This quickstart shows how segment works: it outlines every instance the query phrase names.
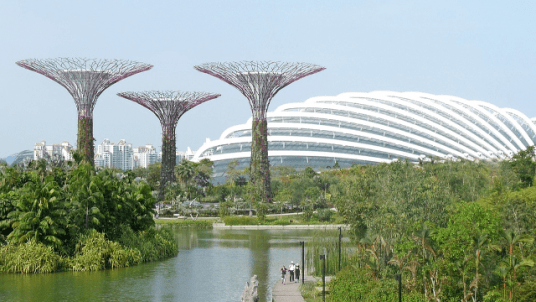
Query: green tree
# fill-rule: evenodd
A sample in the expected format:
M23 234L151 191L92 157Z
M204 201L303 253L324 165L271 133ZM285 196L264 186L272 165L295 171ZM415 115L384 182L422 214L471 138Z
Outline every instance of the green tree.
M31 239L54 247L58 247L62 245L61 237L65 234L65 211L63 207L63 197L59 187L52 176L48 176L41 180L35 173L31 181L27 182L20 190L18 196L18 200L15 204L15 210L7 215L11 219L13 231L9 234L7 238L17 243L22 243Z
M515 154L508 163L509 165L518 177L520 182L519 187L524 188L532 186L536 172L535 152L534 146L530 146L523 150L522 150Z
M517 277L516 274L516 268L528 266L533 266L534 264L532 260L528 260L523 259L523 255L521 253L522 245L527 243L531 245L534 241L534 237L524 234L520 234L516 233L513 229L507 229L509 230L504 230L500 233L503 245L501 246L495 246L496 249L502 250L507 253L508 257L508 266L509 268L505 277L509 275L509 282L510 286L509 295L511 301L514 294L515 285Z
M439 228L433 237L434 241L438 243L438 249L445 261L442 264L441 270L447 275L450 281L447 290L452 296L457 296L457 293L463 293L466 297L466 283L461 288L458 280L471 280L470 289L473 289L473 299L479 297L477 292L485 292L487 288L482 289L481 285L485 284L489 285L489 279L492 271L494 271L497 264L492 258L482 258L483 251L487 250L490 243L497 242L500 236L501 222L500 217L494 212L475 203L468 203L462 202L455 205L454 211L450 217L448 225L444 228ZM481 273L480 268L485 268L486 273ZM463 262L463 270L458 268ZM485 282L480 282L485 278Z

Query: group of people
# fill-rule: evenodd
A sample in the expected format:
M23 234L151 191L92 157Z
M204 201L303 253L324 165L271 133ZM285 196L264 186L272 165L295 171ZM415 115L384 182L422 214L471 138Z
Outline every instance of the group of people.
M294 264L294 263L292 260L288 270L284 265L281 269L281 280L282 284L285 284L286 278L286 273L289 272L289 278L290 276L289 282L299 282L300 274L300 267L299 263Z

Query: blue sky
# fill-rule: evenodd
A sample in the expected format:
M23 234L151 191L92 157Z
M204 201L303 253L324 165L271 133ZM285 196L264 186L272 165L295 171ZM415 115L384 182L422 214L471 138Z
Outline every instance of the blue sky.
M135 146L151 143L160 147L161 129L158 120L149 110L115 95L123 91L165 90L202 91L221 93L221 97L192 109L180 119L177 129L177 148L184 151L188 145L194 150L200 147L207 137L215 140L229 126L246 122L251 114L247 101L235 88L217 79L192 69L194 65L214 61L263 60L307 62L325 66L326 70L296 82L285 88L273 99L270 109L286 103L306 101L309 97L355 91L367 92L377 90L416 91L457 96L471 100L480 100L520 110L530 117L536 117L534 94L536 78L536 1L306 1L153 1L31 1L1 0L0 8L0 158L24 150L31 150L36 142L59 143L66 140L75 146L77 121L76 107L71 97L63 87L45 77L16 66L15 61L31 58L79 57L128 59L153 64L153 69L126 79L108 88L100 97L94 110L94 135L98 145L105 137L116 142L123 138Z

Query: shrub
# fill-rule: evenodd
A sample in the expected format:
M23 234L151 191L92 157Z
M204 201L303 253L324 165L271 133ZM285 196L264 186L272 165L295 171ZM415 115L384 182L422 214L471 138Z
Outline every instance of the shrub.
M120 239L120 243L131 250L137 250L140 254L140 262L149 262L164 258L175 256L178 252L178 247L174 238L170 227L164 227L158 230L154 228L150 228L137 234L126 226L122 226L123 230L122 236Z
M0 247L0 272L21 273L48 273L57 271L61 267L62 261L61 257L55 254L53 248L31 240L19 245L10 244Z
M349 266L337 273L336 278L329 283L330 293L328 297L328 301L363 301L367 302L378 301L398 301L397 281L393 278L388 278L378 279L372 278L368 271L362 268L358 269L352 266ZM412 302L425 302L421 293L413 292L411 293L403 293L403 301Z
M312 218L313 214L313 209L310 207L305 207L304 211L303 212L303 216L302 216L304 221L307 222Z
M318 219L321 222L329 222L331 219L333 213L332 212L330 209L320 209L317 211Z
M217 220L195 220L169 219L156 219L155 221L157 225L173 225L173 228L186 228L207 229L212 229L213 227L213 223Z
M243 216L228 216L223 218L223 222L227 225L253 225L258 223L257 219L255 217Z
M123 248L119 243L110 241L105 239L105 235L94 230L92 230L89 234L82 236L76 248L78 254L70 261L69 266L71 270L78 271L93 271L102 270L106 268L112 268L126 267L141 263L141 258L139 250L133 249Z
M264 221L266 217L266 215L268 211L268 205L267 207L266 203L261 202L258 202L255 204L256 214L257 212L257 217L259 221Z
M270 222L270 224L277 225L290 225L291 223L289 219L280 219Z
M226 217L226 216L230 215L230 209L231 209L233 204L232 203L231 201L227 201L220 204L219 212L219 216L222 218Z

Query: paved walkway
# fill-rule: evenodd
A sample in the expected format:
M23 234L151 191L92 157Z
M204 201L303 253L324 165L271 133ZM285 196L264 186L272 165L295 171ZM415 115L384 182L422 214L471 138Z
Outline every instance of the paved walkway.
M213 223L213 229L237 229L260 230L283 229L318 229L322 230L333 229L337 229L340 227L344 230L350 229L350 226L345 224L328 224L306 225L247 225L234 225L228 226L223 223Z
M305 302L299 290L299 285L302 284L297 282L293 283L289 282L289 277L287 274L286 283L282 284L280 279L276 282L273 288L272 293L272 298L274 302ZM315 278L311 276L305 276L305 281L315 281Z

